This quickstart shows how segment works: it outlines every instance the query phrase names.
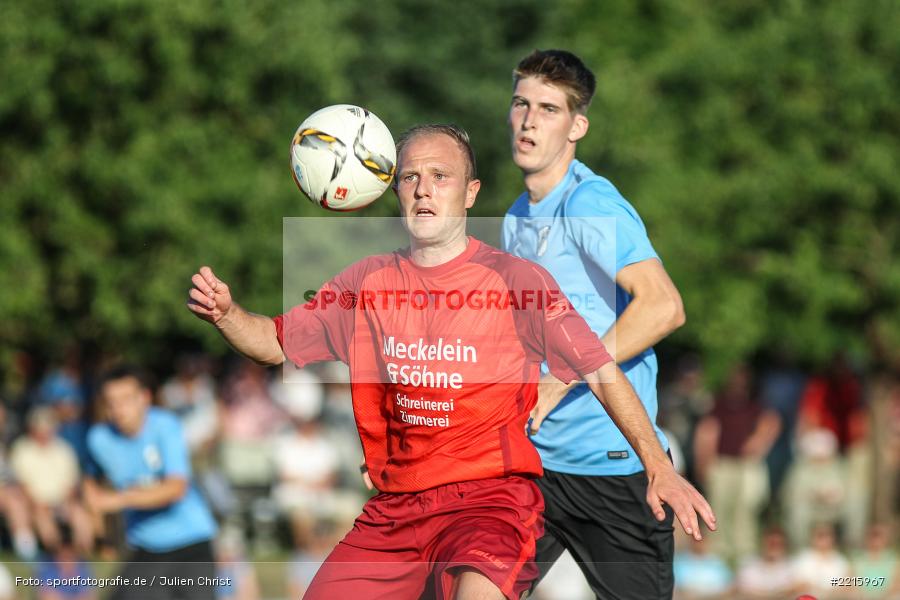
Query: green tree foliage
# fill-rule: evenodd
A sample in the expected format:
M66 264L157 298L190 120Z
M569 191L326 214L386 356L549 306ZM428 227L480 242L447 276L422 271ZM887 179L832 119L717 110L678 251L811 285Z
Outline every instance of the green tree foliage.
M900 347L900 265L897 261L900 113L896 100L900 78L900 8L888 0L852 3L837 0L709 3L692 0L556 1L518 0L358 3L317 0L286 2L92 0L83 4L37 0L0 5L0 215L0 348L26 347L46 356L73 339L138 358L164 362L181 339L201 339L220 351L223 345L183 308L189 276L199 264L212 264L239 292L239 301L256 311L274 313L282 307L282 216L323 216L297 193L287 168L287 142L300 120L319 107L340 102L363 104L383 118L395 133L422 121L458 122L472 133L484 185L474 214L499 216L521 189L519 174L509 160L506 120L512 66L534 47L570 47L598 72L599 90L590 114L591 132L578 148L581 159L610 178L637 207L686 301L689 323L674 339L679 345L700 349L719 371L741 359L777 348L817 364L841 347L886 360ZM349 218L394 214L396 201L389 196ZM309 229L310 240L329 235L325 227Z

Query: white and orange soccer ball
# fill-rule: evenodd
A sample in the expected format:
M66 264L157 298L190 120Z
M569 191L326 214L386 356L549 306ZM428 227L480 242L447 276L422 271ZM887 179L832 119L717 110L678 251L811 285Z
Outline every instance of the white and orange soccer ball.
M294 179L298 186L312 202L326 209L337 211L351 211L365 207L382 195L392 181L396 165L396 152L393 138L388 128L375 114L354 105L339 104L320 109L303 121L294 134L291 144L291 166Z

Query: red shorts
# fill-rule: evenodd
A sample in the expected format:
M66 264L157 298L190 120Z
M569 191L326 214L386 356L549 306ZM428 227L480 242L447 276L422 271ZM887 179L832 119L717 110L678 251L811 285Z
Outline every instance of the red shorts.
M364 600L397 600L425 598L449 599L452 588L454 570L462 567L476 570L488 578L511 600L517 600L539 573L534 563L535 542L543 533L543 499L536 484L519 476L449 484L417 493L382 493L369 500L351 530L325 560L304 596L304 600L329 600L348 598Z

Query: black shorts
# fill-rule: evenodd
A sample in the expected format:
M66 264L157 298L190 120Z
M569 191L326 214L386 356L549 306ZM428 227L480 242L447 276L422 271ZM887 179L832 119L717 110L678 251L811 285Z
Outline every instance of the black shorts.
M665 505L666 519L657 522L646 501L647 478L644 472L626 476L579 476L545 470L544 476L536 481L545 498L545 534L537 543L536 559L541 579L566 548L579 565L596 597L605 600L668 600L672 598L674 583L672 562L674 549L673 511Z
M167 552L158 553L136 548L119 575L130 582L126 585L119 585L110 596L110 600L215 600L216 594L214 558L210 541L205 541ZM137 577L146 581L143 585L133 583Z

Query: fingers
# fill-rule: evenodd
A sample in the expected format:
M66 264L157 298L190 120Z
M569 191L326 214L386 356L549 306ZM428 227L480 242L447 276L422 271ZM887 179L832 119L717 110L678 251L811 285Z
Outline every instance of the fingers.
M189 297L197 304L211 310L216 307L216 301L214 297L205 294L195 287L189 290Z
M207 279L203 277L201 273L197 273L192 276L191 280L195 288L200 291L204 295L210 297L214 297L214 288L210 284Z
M647 498L647 502L655 518L659 521L665 520L665 512L660 499L655 493L648 492Z
M717 527L717 521L713 510L704 497L694 490L697 497L694 503L694 507L700 515L704 522L710 530L715 531Z
M702 540L702 536L697 515L692 505L688 504L688 506L675 509L676 515L682 527L687 535L691 536L698 541Z
M210 267L206 266L201 266L199 273L200 275L205 281L211 290L215 291L221 282L215 275Z

